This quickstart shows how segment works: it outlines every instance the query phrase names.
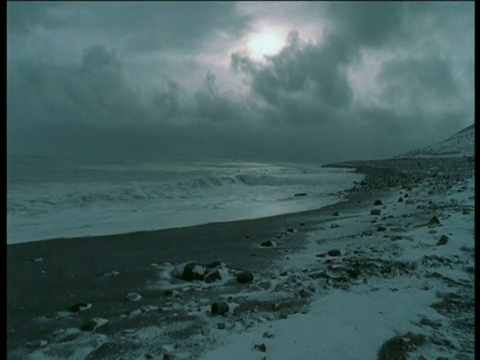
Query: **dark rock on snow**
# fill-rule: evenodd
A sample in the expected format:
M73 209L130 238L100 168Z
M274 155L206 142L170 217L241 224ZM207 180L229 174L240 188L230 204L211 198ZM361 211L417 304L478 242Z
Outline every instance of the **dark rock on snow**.
M204 281L207 283L211 283L222 279L220 272L217 270L213 270L205 275L204 277Z
M374 203L375 206L382 205L383 205L383 202L379 199L377 199Z
M255 344L254 349L258 350L262 352L266 352L266 346L263 342L262 344Z
M370 213L370 215L381 215L381 210L379 209L372 209Z
M260 245L260 246L265 247L271 247L276 246L276 243L270 240L267 240L263 242Z
M435 216L434 216L429 220L428 225L440 225L440 223L439 219Z
M222 265L221 261L215 261L206 265L206 269L213 269L218 267Z
M93 305L89 303L76 303L75 305L71 306L70 310L72 311L70 312L80 312L88 309Z
M237 282L242 283L247 283L253 281L254 277L253 273L250 271L246 270L241 272L237 275Z
M446 245L449 239L450 238L446 235L442 235L439 240L438 239L437 246L439 246Z
M224 315L229 312L229 307L227 303L223 302L215 302L217 303L212 303L211 308L211 313L215 315Z
M204 274L198 271L198 267L202 268L204 267L194 262L190 263L186 264L183 271L181 276L182 280L188 281L199 280L204 280Z
M340 256L341 254L340 250L336 249L333 249L328 251L328 255L331 256L335 257L336 256Z

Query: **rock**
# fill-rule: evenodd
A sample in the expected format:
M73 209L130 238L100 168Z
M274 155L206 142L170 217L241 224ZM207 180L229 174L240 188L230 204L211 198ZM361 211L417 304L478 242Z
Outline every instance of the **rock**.
M310 274L310 277L315 280L317 279L324 278L326 279L331 278L326 273L325 271L321 271L319 272L318 272Z
M251 234L247 234L243 237L247 239L248 239L252 237L252 235Z
M71 306L70 310L72 311L70 312L80 312L88 309L92 307L92 304L90 303L76 303L75 305Z
M269 240L267 240L263 242L260 245L260 246L265 247L273 247L277 246L277 243L273 241Z
M403 202L403 198L401 197L399 197L398 202Z
M267 331L266 330L263 334L263 338L272 338L273 336L273 334Z
M332 223L330 226L330 228L338 228L339 226L340 225L336 223Z
M374 206L383 205L383 202L379 199L378 199L374 202Z
M440 223L439 219L435 216L434 216L429 220L428 224L429 226L436 225L440 225Z
M237 282L240 283L247 283L253 281L254 277L253 273L250 271L246 270L241 272L237 275Z
M307 296L309 295L308 292L303 289L302 289L298 291L298 295L303 298L309 297Z
M419 335L408 333L403 336L396 336L385 342L379 350L377 360L406 360L408 357L408 353L418 347L424 345L426 337L423 335Z
M340 250L336 249L333 249L328 251L328 255L333 257L340 256L341 254Z
M195 262L192 262L185 265L181 276L182 280L189 281L200 280L204 280L204 269L203 265L200 265Z
M142 296L139 294L135 292L131 292L127 294L126 297L127 300L133 302L138 301L142 299Z
M229 307L227 303L225 302L217 302L211 304L211 313L215 315L224 315L229 312Z
M421 325L423 325L431 327L435 329L437 329L441 327L441 321L439 320L433 321L426 318L422 318L422 319L420 322Z
M384 226L380 225L377 227L377 231L380 232L385 231L388 229Z
M171 296L173 294L173 290L172 289L168 289L164 291L163 294L165 296Z
M379 209L372 209L370 213L370 215L377 215L375 216L381 215L381 210Z
M86 331L93 331L106 324L110 321L109 320L102 318L97 317L87 321L81 325L81 330Z
M108 272L103 275L106 277L116 277L120 275L120 272L113 270L115 271Z
M262 344L256 344L254 345L254 349L258 350L262 352L266 352L266 346L263 342Z
M441 246L446 245L449 239L450 238L446 235L442 235L438 241L436 245L439 246Z
M316 254L315 257L319 257L322 258L326 256L326 253L318 253L320 254Z
M217 270L213 270L205 275L204 277L204 281L207 283L211 283L222 279L220 272Z
M226 324L222 322L223 323L218 323L217 326L218 329L223 330L225 329L226 325Z
M339 216L339 212L337 211L336 210L333 214L333 216Z
M290 233L293 233L297 231L293 228L288 228L286 231Z
M297 193L293 196L297 197L300 197L307 196L307 193L303 192L304 193Z
M205 266L207 270L208 269L214 269L221 266L221 261L215 261L211 263L210 263Z
M299 226L305 226L306 224L307 223L301 222L300 221Z

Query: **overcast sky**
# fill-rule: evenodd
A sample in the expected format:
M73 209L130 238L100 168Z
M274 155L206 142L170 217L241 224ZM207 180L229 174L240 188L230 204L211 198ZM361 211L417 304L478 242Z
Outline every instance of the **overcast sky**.
M9 152L46 154L129 155L157 154L163 156L178 156L326 162L346 160L385 158L442 140L474 122L474 2L337 2L41 2L7 2L7 143Z

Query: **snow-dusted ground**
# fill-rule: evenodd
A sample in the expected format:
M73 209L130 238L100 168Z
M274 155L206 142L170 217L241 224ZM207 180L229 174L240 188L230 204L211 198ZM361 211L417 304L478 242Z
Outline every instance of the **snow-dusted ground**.
M223 345L204 354L203 360L230 359L294 359L375 359L385 341L398 336L404 337L391 347L385 346L383 359L393 359L411 344L409 359L436 359L440 358L474 359L474 178L470 179L441 194L425 196L429 188L425 186L408 191L413 204L398 201L407 191L399 189L383 200L384 205L370 207L381 209L383 215L377 216L370 215L370 209L349 213L334 222L340 226L333 228L327 226L309 234L309 243L305 250L291 255L278 264L278 277L271 281L277 284L263 293L265 298L272 297L280 284L305 292L312 300L304 310L277 321L267 321L258 316L258 325L241 333L216 330L216 336ZM332 249L339 249L341 253L339 257L321 256ZM441 225L427 225L432 216L438 216ZM449 237L445 245L436 245L442 234ZM356 280L348 273L353 269L360 269ZM385 227L386 231L377 231L380 224ZM265 352L258 349L261 344L265 345ZM287 270L285 278L279 275Z
M475 144L474 137L475 139L475 123L458 132L449 138L443 141L424 148L413 150L398 157L449 157L470 156L474 156Z
M151 264L157 271L158 278L149 287L171 294L165 300L136 298L134 310L109 319L94 318L90 325L93 331L65 325L75 314L60 312L56 315L58 330L51 335L10 353L9 359L216 359L427 359L474 359L474 251L474 205L475 195L473 163L454 168L455 161L443 169L446 162L440 161L423 168L423 175L419 178L414 173L394 180L373 174L351 191L369 191L382 188L381 182L389 189L380 198L382 204L374 205L374 199L333 215L325 222L305 216L305 224L320 224L314 227L301 226L274 239L273 245L286 253L284 257L266 264L265 271L256 273L253 282L242 284L236 282L237 269L230 269L226 263L216 267L222 279L208 284L200 280L186 281L179 279L184 264ZM301 250L292 251L288 245L295 230L305 233L307 240ZM224 315L212 314L212 302L228 303L228 311Z

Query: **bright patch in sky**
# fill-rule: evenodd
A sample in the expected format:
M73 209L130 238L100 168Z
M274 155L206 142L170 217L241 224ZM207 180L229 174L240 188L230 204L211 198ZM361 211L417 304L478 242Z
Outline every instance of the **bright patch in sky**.
M277 54L285 45L285 36L281 32L269 29L270 30L265 30L255 34L251 37L247 43L248 50L250 51L252 57L256 60L260 60L264 58L264 56L271 56Z

